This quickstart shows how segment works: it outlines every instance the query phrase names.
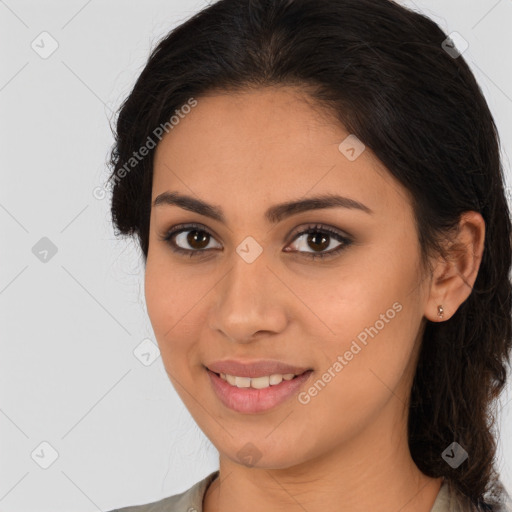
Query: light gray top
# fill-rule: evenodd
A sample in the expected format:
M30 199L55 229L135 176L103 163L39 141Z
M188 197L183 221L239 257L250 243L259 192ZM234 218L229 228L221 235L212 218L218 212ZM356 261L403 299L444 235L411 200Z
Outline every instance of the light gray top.
M158 501L142 505L131 506L110 511L111 512L203 512L202 504L204 495L208 487L215 478L220 474L217 469L195 484L190 488L182 493L171 496ZM470 512L476 510L471 504L467 498L455 492L448 482L444 481L433 505L430 512ZM493 505L492 512L512 512L512 500L505 490L500 481L501 496L489 498L489 503Z

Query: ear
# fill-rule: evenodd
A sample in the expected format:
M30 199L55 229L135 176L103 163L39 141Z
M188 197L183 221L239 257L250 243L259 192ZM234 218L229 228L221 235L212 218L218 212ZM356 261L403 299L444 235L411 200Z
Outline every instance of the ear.
M470 295L479 270L484 248L485 234L485 222L480 214L474 211L468 211L461 215L455 237L449 240L448 244L446 258L441 257L437 259L432 274L429 297L425 307L425 317L429 320L435 322L444 321L450 318ZM440 305L444 311L441 317L438 313Z

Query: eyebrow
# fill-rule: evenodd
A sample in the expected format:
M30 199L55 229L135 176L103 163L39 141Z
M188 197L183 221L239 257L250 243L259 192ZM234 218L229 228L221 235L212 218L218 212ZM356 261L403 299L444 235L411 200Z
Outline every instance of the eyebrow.
M337 195L329 194L325 194L319 196L287 202L275 205L267 209L264 215L269 223L277 223L286 218L299 213L307 211L339 207L358 210L362 211L368 214L374 213L371 209L362 203L353 199ZM199 199L187 195L183 195L176 192L163 192L154 199L152 207L160 207L164 205L174 205L186 210L211 218L225 224L226 220L221 207L209 204Z

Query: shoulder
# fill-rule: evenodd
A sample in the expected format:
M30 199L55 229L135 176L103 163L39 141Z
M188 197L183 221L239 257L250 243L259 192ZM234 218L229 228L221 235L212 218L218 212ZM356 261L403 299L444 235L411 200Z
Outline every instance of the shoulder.
M489 493L486 500L490 505L492 512L512 512L512 498L505 488L501 481L499 480L494 484L493 492Z
M145 504L126 507L119 509L111 510L110 512L177 512L193 510L196 512L202 512L202 503L205 492L209 485L218 475L220 471L216 470L208 475L184 492L153 502Z
M492 490L484 495L484 502L477 508L466 496L461 494L452 486L451 482L447 481L444 483L438 497L439 499L438 508L433 508L430 512L484 512L512 512L512 499L500 480L496 480Z

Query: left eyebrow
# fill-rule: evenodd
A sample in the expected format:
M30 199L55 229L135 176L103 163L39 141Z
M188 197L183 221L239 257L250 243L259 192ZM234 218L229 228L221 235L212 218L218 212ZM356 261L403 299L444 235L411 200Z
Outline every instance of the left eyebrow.
M275 224L288 217L307 211L338 207L359 210L368 214L375 213L369 207L360 202L353 199L337 195L329 194L322 195L278 204L271 207L264 214L268 222ZM176 192L164 192L156 197L152 205L154 207L165 205L175 205L184 209L190 211L209 217L222 223L226 223L225 217L221 207L207 203L199 199L187 195L183 195Z

